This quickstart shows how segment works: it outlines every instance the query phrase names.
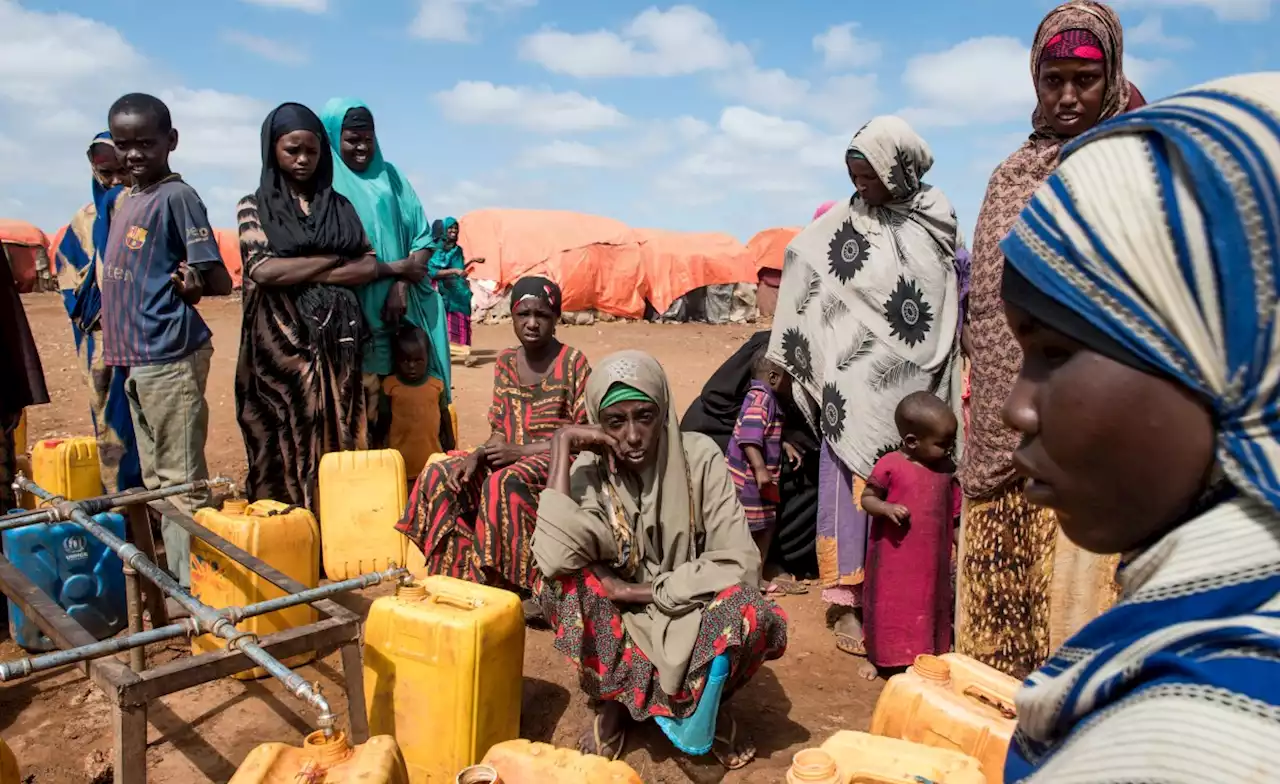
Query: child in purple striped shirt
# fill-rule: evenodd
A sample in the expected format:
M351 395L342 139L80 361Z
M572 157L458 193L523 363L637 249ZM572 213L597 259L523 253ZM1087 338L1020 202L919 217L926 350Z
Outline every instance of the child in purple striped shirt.
M727 464L763 562L769 553L776 523L781 465L784 448L790 453L793 448L782 440L784 417L779 398L790 393L791 378L784 369L766 358L762 352L755 356L753 363L753 377L744 399L726 454Z

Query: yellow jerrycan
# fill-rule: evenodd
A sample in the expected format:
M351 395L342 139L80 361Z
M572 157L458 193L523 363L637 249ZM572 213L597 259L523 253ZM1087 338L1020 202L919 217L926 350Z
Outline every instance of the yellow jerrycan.
M234 499L225 502L221 510L206 508L197 511L193 518L201 525L309 588L319 584L319 529L314 517L308 510L269 500L252 502ZM191 591L195 598L215 608L242 606L280 597L286 593L197 537L192 537L190 561ZM318 613L308 605L301 605L247 619L237 626L241 630L261 636L316 622ZM212 635L203 635L192 640L192 653L196 655L225 647L226 641ZM314 659L314 651L284 660L293 669ZM243 679L267 677L264 669L257 667L234 676Z
M25 408L20 415L18 424L14 433L14 446L15 454L20 456L26 454L27 450L27 442L28 428L27 413Z
M395 450L379 450L332 453L325 454L320 461L318 503L324 569L328 579L338 581L389 568L392 563L404 564L404 538L394 527L400 518L407 498L405 468L402 456Z
M79 437L67 439L46 439L35 442L31 456L32 480L47 491L73 501L88 499L103 494L100 470L97 440L93 437Z
M921 654L907 671L890 678L877 702L869 730L875 734L957 751L980 760L989 784L1002 784L1005 760L1016 723L1012 698L1018 687L1018 681L967 657L943 657Z
M830 738L819 748L836 764L840 784L918 784L922 779L933 784L986 784L980 761L958 752L855 731L840 731ZM818 784L829 771L819 755L807 755L802 751L795 756L789 776L806 783ZM803 778L806 773L814 778Z
M15 756L12 751L3 740L0 740L0 784L18 784L21 780L19 767Z
M496 772L502 784L643 784L643 780L631 766L621 761L612 761L596 755L586 755L571 749L558 748L548 744L519 739L500 743L491 748L480 763Z
M433 576L399 587L396 595L378 599L371 607L365 626L364 682L371 733L395 736L405 758L411 784L451 782L462 769L475 764L490 747L519 737L525 627L520 601L515 593L441 576Z
M314 732L305 739L302 749L282 743L266 743L255 748L230 780L231 784L409 784L403 758L394 739L386 736L377 736L358 746L352 747L342 732L327 740L321 732Z

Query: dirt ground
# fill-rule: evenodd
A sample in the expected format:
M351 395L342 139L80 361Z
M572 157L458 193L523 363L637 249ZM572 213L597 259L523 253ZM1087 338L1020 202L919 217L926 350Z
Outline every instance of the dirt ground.
M880 686L855 677L856 660L836 651L824 622L824 609L816 592L781 600L791 620L789 649L783 659L768 665L732 702L742 730L749 732L759 747L759 760L744 770L728 774L710 758L690 759L677 752L651 723L630 731L625 758L647 782L780 782L795 750L817 744L838 729L866 729ZM246 683L225 679L171 696L151 706L148 757L151 783L226 782L250 750L267 740L299 744L314 717L272 680ZM25 781L40 784L110 781L109 764L113 740L108 703L76 669L65 668L0 686L0 734L17 755ZM685 410L710 374L755 328L748 326L658 325L640 323L561 327L560 338L597 360L613 350L639 347L654 353L668 371L679 412ZM70 328L57 295L28 295L23 301L38 342L53 403L29 411L29 439L89 433L86 393L76 366ZM571 668L553 648L551 632L529 631L526 643L522 737L570 747L588 723L591 713ZM245 456L234 412L233 380L241 307L238 299L211 300L200 307L214 332L215 353L208 394L212 414L207 450L211 471L242 480ZM483 326L475 330L476 351L487 360L475 369L454 367L454 382L463 444L475 444L487 437L485 414L490 399L493 353L514 342L509 326ZM345 710L337 655L302 669L308 679L320 681L335 707ZM149 649L152 664L187 654L184 643ZM380 586L343 602L362 610L390 588ZM0 660L20 656L22 652L7 640L0 647Z

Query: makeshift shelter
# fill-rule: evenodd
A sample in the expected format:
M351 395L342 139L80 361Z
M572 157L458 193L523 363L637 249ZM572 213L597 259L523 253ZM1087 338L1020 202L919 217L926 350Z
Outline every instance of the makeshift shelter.
M758 284L757 291L757 306L761 316L770 317L774 314L787 245L788 245L802 229L788 227L767 229L758 233L747 242L748 253L757 271Z
M36 291L54 291L57 287L52 275L48 250L49 240L42 230L27 222L0 218L0 241L9 260L11 271L20 293L28 293Z
M232 280L234 290L242 289L243 266L237 229L214 229L221 257Z
M643 292L654 316L664 321L703 321L714 323L748 320L754 316L754 289L756 273L745 246L729 235L717 233L698 233L644 229L634 232L641 242L643 266Z
M473 274L473 279L494 281L498 290L506 290L519 278L532 275L544 276L556 282L563 291L565 311L598 310L621 318L640 319L644 313L644 300L641 292L642 266L640 246L631 229L621 222L603 217L564 211L508 209L485 209L468 213L460 219L459 241L468 259L483 258Z

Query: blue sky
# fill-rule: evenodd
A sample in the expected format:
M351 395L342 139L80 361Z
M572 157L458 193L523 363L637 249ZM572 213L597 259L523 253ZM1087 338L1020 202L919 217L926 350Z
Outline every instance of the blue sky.
M260 123L271 106L292 99L318 108L333 95L353 95L371 104L386 156L411 176L432 218L487 207L555 208L605 214L635 226L727 232L744 240L761 228L804 223L819 202L848 195L842 155L850 134L876 113L906 116L931 145L937 162L927 178L950 195L969 234L991 169L1025 137L1034 100L1026 54L1035 26L1053 3L1040 0L792 3L708 0L692 5L567 0L221 0L201 2L0 0L0 192L0 213L55 230L89 197L89 179L83 151L114 97L131 90L155 91L169 102L182 139L173 164L201 191L216 225L232 225L234 201L257 186ZM1127 71L1150 100L1224 74L1280 68L1280 11L1271 0L1122 0L1116 4L1126 27Z

